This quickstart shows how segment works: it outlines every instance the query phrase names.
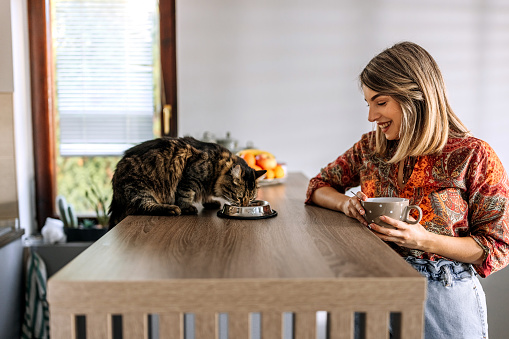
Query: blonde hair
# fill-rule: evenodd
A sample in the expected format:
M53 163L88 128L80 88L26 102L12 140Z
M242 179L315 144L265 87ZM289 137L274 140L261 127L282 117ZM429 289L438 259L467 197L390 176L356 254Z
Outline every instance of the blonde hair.
M388 163L399 162L407 157L436 154L441 152L450 136L455 137L464 137L470 135L469 131L452 110L448 102L445 84L438 66L430 54L417 44L409 42L401 42L385 50L373 58L364 69L359 76L361 84L366 86L372 90L393 97L401 106L403 114L401 124L399 144L395 153ZM376 131L376 152L382 155L388 155L389 142L377 126Z

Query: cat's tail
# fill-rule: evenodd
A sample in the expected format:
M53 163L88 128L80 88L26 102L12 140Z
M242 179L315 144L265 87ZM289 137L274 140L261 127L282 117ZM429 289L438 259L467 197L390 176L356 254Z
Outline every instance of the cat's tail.
M121 216L121 212L123 209L121 205L115 198L114 196L113 196L109 209L110 218L109 219L109 229L111 229L119 223L125 216Z

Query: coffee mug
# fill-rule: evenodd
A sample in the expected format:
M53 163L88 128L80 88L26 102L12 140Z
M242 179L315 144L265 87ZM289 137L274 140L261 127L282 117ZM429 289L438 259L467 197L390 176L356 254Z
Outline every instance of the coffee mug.
M394 228L394 227L380 220L380 216L384 215L410 224L416 224L420 222L422 218L422 211L420 207L416 205L409 205L409 200L404 198L390 197L382 197L378 198L369 198L365 201L360 200L365 212L364 217L368 223L374 223L378 225L390 228ZM417 220L409 220L411 209L418 210L419 216Z

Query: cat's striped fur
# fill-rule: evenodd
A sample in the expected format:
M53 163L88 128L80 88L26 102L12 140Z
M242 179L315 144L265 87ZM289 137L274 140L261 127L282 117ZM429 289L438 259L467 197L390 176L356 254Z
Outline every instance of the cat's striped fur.
M183 138L162 138L146 141L126 151L123 157L118 163L112 180L113 196L110 208L110 228L117 224L128 215L161 215L174 216L182 214L197 214L197 209L193 204L200 201L205 208L219 208L221 203L212 197L221 197L233 204L245 206L256 197L257 189L256 179L263 175L266 171L256 171L248 166L244 160L218 144L202 142L190 137Z

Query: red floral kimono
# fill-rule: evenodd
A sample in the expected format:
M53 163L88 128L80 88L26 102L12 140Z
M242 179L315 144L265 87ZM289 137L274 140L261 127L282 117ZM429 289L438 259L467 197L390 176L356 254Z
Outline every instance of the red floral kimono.
M484 250L485 256L482 265L473 266L483 278L509 264L509 179L499 159L492 148L484 141L471 137L449 139L441 154L407 159L405 163L404 177L405 187L400 189L397 182L398 164L387 164L395 149L385 158L374 153L375 140L373 132L363 135L362 139L342 155L322 169L318 175L310 180L305 203L311 204L310 197L315 190L321 187L330 186L342 193L352 187L361 186L361 190L369 197L397 197L408 198L411 204L419 205L424 213L420 223L429 231L438 234L459 237L471 236ZM409 250L392 244L401 255L411 255L422 259L437 260L442 256L417 250Z

